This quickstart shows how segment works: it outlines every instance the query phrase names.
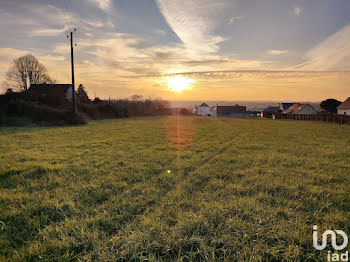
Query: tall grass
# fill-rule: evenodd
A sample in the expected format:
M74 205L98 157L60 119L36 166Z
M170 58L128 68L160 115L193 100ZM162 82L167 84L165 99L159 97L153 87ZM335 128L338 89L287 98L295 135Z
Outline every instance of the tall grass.
M312 245L312 225L317 224L320 230L331 229L341 229L350 235L350 197L349 193L350 147L350 127L324 123L293 121L250 120L185 117L161 117L89 122L87 126L64 127L1 128L0 133L0 224L0 260L21 261L70 261L83 260L118 261L122 260L183 261L326 261L326 252L316 251Z

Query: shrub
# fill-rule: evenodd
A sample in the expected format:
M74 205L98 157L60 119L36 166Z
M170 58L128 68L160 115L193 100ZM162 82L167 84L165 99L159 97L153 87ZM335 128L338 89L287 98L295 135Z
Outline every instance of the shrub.
M1 110L8 116L13 117L26 118L31 119L33 123L47 125L54 125L77 124L84 124L87 122L85 116L81 113L77 113L73 114L71 111L64 109L58 109L45 105L39 105L35 103L28 101L11 101L5 105Z
M48 97L31 97L24 92L20 93L13 92L6 95L0 96L0 109L3 113L0 116L0 124L6 124L4 119L9 117L20 118L24 118L36 124L53 125L76 124L83 124L87 122L87 119L95 119L118 118L138 116L144 116L167 115L171 114L168 102L161 99L144 99L140 96L134 96L129 99L110 100L108 101L97 98L91 102L87 102L77 101L77 111L80 113L72 114L71 109L72 104L65 97L60 98L56 96Z

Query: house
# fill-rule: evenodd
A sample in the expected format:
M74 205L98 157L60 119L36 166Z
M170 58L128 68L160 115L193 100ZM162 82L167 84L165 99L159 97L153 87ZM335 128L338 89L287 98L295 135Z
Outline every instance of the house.
M337 107L337 113L339 114L346 115L350 115L350 97L348 98L341 104Z
M261 117L264 118L273 118L273 116L279 112L280 108L279 106L267 106L269 107L265 108L261 114Z
M247 118L251 117L251 112L250 112L246 110L246 106L241 106L237 105L233 106L220 106L216 105L218 106L213 107L212 112L212 116L222 117L241 118Z
M195 114L201 116L210 116L212 115L212 111L210 106L205 103L202 103L201 105L195 108Z
M319 112L313 108L310 104L305 104L295 103L284 112L287 114L316 114Z
M296 103L280 103L280 107L279 108L283 113L288 109L294 104Z
M28 90L26 92L26 96L30 97L30 98L39 100L46 99L51 99L49 100L55 99L59 101L62 101L67 99L70 100L73 98L73 89L71 84L32 84Z

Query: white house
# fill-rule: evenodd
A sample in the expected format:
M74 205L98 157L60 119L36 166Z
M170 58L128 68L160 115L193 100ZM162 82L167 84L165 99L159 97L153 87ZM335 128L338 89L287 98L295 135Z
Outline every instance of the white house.
M211 116L212 114L212 112L211 107L206 104L207 103L202 103L200 106L196 107L195 112L196 115L203 116Z
M337 113L339 114L346 115L350 115L350 97L348 98L341 104L337 107Z

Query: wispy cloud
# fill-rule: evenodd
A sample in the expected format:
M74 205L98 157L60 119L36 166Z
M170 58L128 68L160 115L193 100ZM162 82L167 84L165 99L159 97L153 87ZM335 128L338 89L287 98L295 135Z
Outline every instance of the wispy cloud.
M288 50L283 50L271 49L273 50L269 50L266 52L270 55L282 55L288 53Z
M64 26L66 27L56 29L54 28L36 29L28 32L32 36L55 36L61 34L69 29L69 27L68 26Z
M229 19L228 24L230 24L237 23L245 17L242 16L235 16L237 17L233 17Z
M219 21L218 16L219 18L221 12L229 5L230 1L224 0L213 1L211 0L190 0L186 1L180 0L157 0L159 8L169 25L181 40L187 49L194 53L210 53L218 50L217 44L225 40L224 38L219 35L213 33Z
M97 5L100 9L105 10L105 11L109 9L111 5L111 0L87 0L95 4L97 4Z
M306 56L308 60L307 62L301 65L297 66L297 68L305 70L339 70L343 71L350 70L350 23L334 34L329 37L307 52Z

